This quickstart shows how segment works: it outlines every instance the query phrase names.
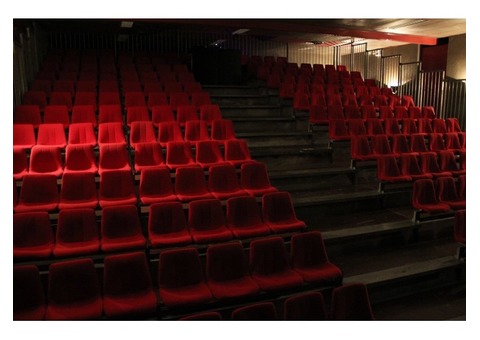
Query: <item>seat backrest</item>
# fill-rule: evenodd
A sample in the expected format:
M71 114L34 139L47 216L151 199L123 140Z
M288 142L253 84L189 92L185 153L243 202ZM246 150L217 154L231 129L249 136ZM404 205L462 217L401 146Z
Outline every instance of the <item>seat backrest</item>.
M158 140L163 147L167 146L168 142L183 142L183 135L180 126L177 122L173 121L167 121L158 123ZM179 148L180 144L175 144L175 148ZM167 148L167 158L168 156L168 146Z
M226 217L227 225L231 226L235 228L241 228L256 225L263 222L259 207L256 201L255 197L249 196L241 196L239 197L234 197L227 199L226 204Z
M413 182L413 191L412 198L413 206L417 209L419 204L438 204L438 197L435 190L434 181L430 179L420 179Z
M174 202L167 202L155 203L150 206L148 221L148 234L167 234L187 230L187 219L181 202L176 201Z
M101 104L100 103L99 108L98 124L105 123L118 122L123 124L123 120L122 111L120 104Z
M173 194L173 186L171 181L170 172L168 168L160 167L144 168L140 175L139 192L140 196L147 195L168 195Z
M30 171L37 173L47 173L56 172L63 169L63 165L60 148L55 146L49 146L37 145L32 147L30 157Z
M127 237L142 234L142 228L138 212L136 206L132 205L118 205L116 206L110 206L102 208L101 227L101 232L102 238L116 238Z
M158 275L158 285L160 289L165 288L174 288L194 285L205 281L205 279L197 248L185 247L163 251L159 254ZM183 270L179 271L179 267L183 268Z
M161 146L158 142L152 141L154 142L143 142L136 144L135 149L134 157L135 167L154 166L159 166L164 164L164 158Z
M59 195L58 190L57 183L57 179L55 175L43 174L28 174L24 176L23 181L22 187L20 192L19 203L36 203L40 204L45 203L58 202Z
M35 265L30 264L28 265L17 265L13 266L13 320L41 320L44 318L46 309L46 299L44 289L40 275L39 268Z
M196 146L196 157L195 159L197 163L206 165L204 167L208 167L212 164L218 163L223 161L223 157L219 146L217 142L209 140L204 140L198 142Z
M60 193L60 201L81 201L91 199L97 199L97 192L95 178L95 174L92 172L68 172L63 174L62 179L62 183Z
M445 201L456 201L460 200L454 178L452 177L438 177L435 181L435 185L437 196L440 202Z
M328 314L326 308L326 304L322 292L309 292L292 296L286 299L283 304L283 319L286 320L302 321L313 320L319 321L328 319Z
M255 274L266 275L278 273L290 268L285 244L282 238L277 236L273 236L264 238L252 240L250 244L249 263L250 273Z
M99 198L109 198L114 199L120 197L127 197L135 194L135 190L134 183L131 171L125 170L113 170L104 172L100 175Z
M187 120L185 123L184 138L186 141L195 142L205 140L209 140L210 137L206 121L202 120Z
M254 161L242 164L241 168L240 177L240 183L242 188L254 188L252 189L270 187L271 185L267 170L267 166L263 163Z
M99 232L94 209L88 208L75 208L73 209L64 209L59 212L56 233L56 241L63 243L82 242L90 240L99 240Z
M257 303L238 308L233 310L231 317L232 320L268 321L278 320L277 310L273 302L260 302L262 303Z
M206 254L206 279L219 282L239 279L246 276L249 276L248 265L244 256L243 246L238 242L233 243L217 244L208 246Z
M262 198L262 210L263 220L266 222L277 222L288 221L296 218L295 212L290 194L286 191L278 191L280 192L275 192L264 194Z
M13 215L13 244L14 248L31 247L42 245L51 245L53 248L54 240L53 230L50 222L49 214L47 212L35 211L29 212L17 213Z
M13 146L28 149L36 144L36 139L34 130L34 126L31 124L13 124Z
M220 141L222 142L229 139L235 139L235 133L232 120L226 119L222 119L218 120L218 119L212 121L211 132L211 139L214 140Z
M225 161L231 161L235 163L238 161L247 161L251 160L251 156L248 147L247 141L238 139L230 140L225 141L224 150L224 157Z
M205 230L212 230L220 228L225 227L226 223L220 200L214 199L201 199L189 203L188 216L188 225L189 229L198 231Z
M331 305L331 320L374 320L375 318L371 308L370 300L366 285L359 283L353 283L334 288L332 292Z
M239 180L234 166L228 163L221 163L223 164L213 165L209 167L208 185L210 192L227 192L234 191L240 189Z
M84 144L69 144L66 148L65 166L65 170L71 170L75 171L90 170L93 165L96 170L96 161L94 151L92 145Z
M323 239L320 231L309 231L302 233L297 233L292 235L290 247L291 261L293 268L303 268L314 267L329 262Z
M66 146L66 135L62 124L53 123L51 124L41 124L38 129L37 142L38 145L49 145L62 147L62 148Z
M188 142L181 142L183 141L177 142L173 141L166 144L166 165L179 165L188 164L193 162L193 158L191 148L191 144Z
M170 105L166 104L162 104L160 105L155 105L151 107L152 115L152 121L157 128L158 126L161 122L170 122L175 121L174 113L173 109Z
M69 128L68 141L68 145L75 144L88 144L94 146L97 144L97 137L96 137L93 124L89 122L83 123L74 123L70 124Z

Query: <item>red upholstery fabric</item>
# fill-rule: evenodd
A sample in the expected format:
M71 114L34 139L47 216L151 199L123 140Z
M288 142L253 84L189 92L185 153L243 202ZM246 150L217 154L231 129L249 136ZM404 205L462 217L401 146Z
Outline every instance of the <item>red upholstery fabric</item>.
M153 105L150 109L152 113L152 121L154 125L154 126L158 128L160 123L163 122L170 122L175 121L174 112L173 108L169 105L166 103L162 104L157 104Z
M109 143L100 145L99 150L99 161L98 172L101 176L104 172L113 171L130 171L131 167L128 152L124 144L120 143Z
M35 105L39 107L40 111L43 111L45 107L47 104L47 99L46 95L44 91L34 91L30 90L30 91L25 92L22 99L22 105Z
M195 242L201 244L219 242L231 240L233 237L232 233L226 226L225 218L220 201L216 199L199 199L189 203L188 212L188 224L189 232Z
M151 121L133 121L130 126L130 135L129 139L130 145L133 149L136 149L138 144L145 143L149 143L156 142L156 136L153 124Z
M400 160L401 168L401 172L403 175L410 176L412 180L423 179L429 179L433 178L433 175L429 173L424 173L421 168L419 164L417 156L413 154L406 153L401 155Z
M386 118L384 119L385 135L386 133L389 137L390 136L402 133L401 132L400 126L399 124L399 120L395 118Z
M225 141L224 148L224 160L230 163L236 167L240 167L245 162L251 161L251 155L248 147L247 140L236 139L234 140L229 140Z
M19 198L19 202L15 208L15 212L40 211L53 211L57 209L59 196L57 184L57 179L55 175L35 174L28 174L23 177L23 182Z
M178 123L174 121L163 121L158 123L158 140L162 146L162 147L166 147L169 142L183 142L184 140L182 132Z
M60 210L72 208L96 208L98 204L98 198L95 180L95 174L90 172L71 172L63 174L62 178L62 182L58 207Z
M124 121L120 104L113 104L109 105L100 105L99 107L99 111L98 124L107 123L121 123L122 127ZM100 135L99 138L100 140Z
M444 134L448 132L448 131L445 119L433 119L431 120L432 128L432 132L435 133Z
M315 104L317 105L311 105L309 111L309 118L308 120L310 124L328 124L328 114L326 108L326 107L327 106Z
M193 158L191 146L190 142L177 141L174 141L166 143L166 163L167 167L171 170L175 170L182 167L186 167L197 166Z
M292 266L293 270L300 274L305 282L320 284L323 286L332 285L337 285L341 284L343 276L342 270L332 263L328 258L321 233L318 231L311 231L309 232L299 233L292 235L290 248Z
M143 170L140 175L139 194L140 201L145 205L168 201L173 201L177 200L177 196L174 194L172 181L169 169L164 167L150 167Z
M117 205L103 208L101 224L101 250L106 253L124 250L142 249L145 248L146 241L143 235L141 224L137 208L133 205Z
M411 176L402 175L400 170L398 166L397 159L393 156L383 156L378 158L377 163L377 176L380 181L389 182L399 182L412 181Z
M107 144L119 144L126 145L126 141L122 123L118 122L110 122L108 123L100 123L98 129L98 144L101 148L101 146Z
M89 258L52 263L49 267L48 284L48 301L46 315L46 320L84 320L101 319L103 311L103 299L101 295L101 290L93 260Z
M61 210L58 216L58 222L56 231L55 244L53 251L54 256L60 258L70 256L77 256L94 254L98 253L100 245L98 226L96 220L95 211L90 208L73 208Z
M46 105L43 118L43 122L49 124L55 124L57 123L62 124L65 129L69 128L70 123L70 119L68 107L65 105Z
M325 300L321 292L310 292L292 296L285 300L283 306L283 320L302 321L316 321L327 320L328 317Z
M22 258L48 258L52 253L54 242L54 237L48 213L37 211L33 212L18 213L13 215L13 256L15 259Z
M449 205L444 203L439 202L437 194L435 188L433 180L429 179L421 179L423 180L418 180L413 183L412 205L415 209L420 210L431 213L442 212L446 212L450 210Z
M98 170L94 153L92 146L87 144L69 144L66 148L64 173L79 172L87 172L91 173L96 174Z
M65 148L67 142L65 133L64 128L62 124L41 124L38 129L37 141L37 145L54 146L61 148Z
M124 105L128 113L128 108L133 107L137 107L146 106L145 96L143 92L132 92L128 91L130 92L125 92L124 97Z
M100 177L99 192L99 204L101 208L114 205L133 204L137 204L137 198L132 175L130 171L119 170L105 171Z
M367 135L367 132L363 119L349 119L348 122L348 129L351 137L352 136Z
M466 200L459 197L455 181L453 177L440 177L435 180L435 186L438 197L439 202L444 203L449 205L452 210L462 210L466 209Z
M226 243L224 244L210 245L207 250L206 257L206 278L207 284L214 297L218 299L223 299L238 298L257 295L260 291L258 285L254 282L249 273L248 264L245 260L243 246L239 243Z
M229 163L225 163L221 164L215 165L210 166L209 170L208 181L208 187L211 194L217 199L224 200L232 197L241 196L246 196L249 194L240 187L239 180L236 171L235 167Z
M70 124L69 129L68 141L68 145L75 144L86 144L90 145L94 147L97 145L97 138L95 134L94 127L89 121L85 123L74 123Z
M208 303L213 297L206 283L197 249L185 247L162 251L159 256L158 273L158 290L160 298L166 307L171 308ZM179 267L184 269L179 271Z
M34 126L31 124L13 124L13 147L25 149L29 149L36 144L36 139L34 130Z
M354 283L337 287L332 291L331 306L331 320L338 320L353 321L355 320L360 321L375 320L375 318L371 306L368 292L366 286L360 283Z
M162 149L161 145L157 141L150 142L138 143L135 148L134 157L134 168L135 172L140 173L145 169L153 168L166 167L164 162L164 158Z
M131 126L133 122L146 121L151 121L149 111L147 106L131 106L126 108L126 123L128 127L132 127Z
M422 172L431 174L435 178L439 177L448 176L448 177L452 176L452 173L448 171L442 171L439 166L437 158L437 154L433 152L428 152L424 153L420 153L419 156L421 168Z
M188 202L199 199L214 198L208 190L206 179L202 168L195 166L190 167L185 167L177 168L175 174L175 178L174 189L175 193L180 201L184 202Z
M412 133L414 134L410 134L410 148L412 152L423 153L428 152L428 150L426 144L424 135L419 133Z
M236 238L241 239L249 238L268 235L272 232L263 221L260 210L255 198L250 196L243 196L239 197L235 197L227 199L226 206L226 214L227 226L232 232Z
M157 305L157 298L153 288L149 269L145 253L138 252L123 254L106 256L104 260L104 275L103 279L104 297L104 313L106 317L111 319L134 318L143 318L146 316L151 316L155 314Z
M329 122L329 137L330 141L337 141L350 140L350 136L346 122L346 120L342 119L330 119Z
M206 104L200 106L200 111L199 115L200 119L206 122L208 127L210 127L213 120L215 120L222 119L222 115L218 104Z
M27 157L27 154L25 149L20 147L14 147L13 150L13 176L14 180L22 180L25 175L28 174L29 166L29 161Z
M375 160L377 158L373 154L371 149L369 140L368 136L364 135L357 136L353 136L351 139L350 152L352 160L365 161L371 160Z
M218 119L212 121L211 130L211 139L216 141L220 144L224 144L228 140L236 139L235 133L232 120L224 119Z
M398 156L397 154L393 153L392 149L391 149L389 140L387 136L388 135L375 135L371 137L371 145L373 154L378 158L379 157L394 155L392 156Z
M285 233L299 231L307 228L305 223L297 218L295 212L292 200L290 194L285 191L281 192L265 193L262 198L262 212L264 223L271 229L273 233Z
M210 140L210 137L206 121L202 120L188 120L185 122L184 139L187 141L191 142L192 144L196 144L201 141L205 141Z
M301 286L304 283L302 277L291 268L288 259L288 257L283 239L280 237L266 237L268 238L256 239L250 243L249 266L252 277L262 290L267 291L277 291Z
M451 151L445 150L447 151L440 151L437 153L438 157L439 166L441 171L445 171L450 172L455 176L465 175L466 174L466 170L460 168L458 164L454 153Z
M209 93L205 91L201 91L199 92L192 92L191 95L191 103L199 110L202 105L207 105L211 104L211 101Z
M55 146L47 146L37 145L32 147L30 157L30 163L29 174L50 174L56 177L60 177L63 172L63 164L61 155L60 148Z
M46 300L43 286L38 268L36 265L17 265L13 267L13 320L42 320L45 318L46 308Z
M240 181L241 187L251 195L257 197L265 195L263 194L279 191L271 185L267 170L266 164L259 162L253 161L251 162L247 162L241 165L240 174Z
M412 155L418 156L420 154L417 152L412 152L406 135L402 134L396 134L392 136L391 135L392 145L392 152L400 156L407 154Z
M161 203L155 203L150 206L148 221L148 236L151 247L182 246L192 243L192 239L188 231L187 220L181 202L163 202Z
M232 311L231 319L235 321L271 321L278 320L278 316L277 311L275 305L271 302L261 302L259 303L251 304L246 306L237 308Z
M435 152L443 151L447 149L446 148L445 143L443 138L443 134L435 133L429 135L429 147L430 151Z

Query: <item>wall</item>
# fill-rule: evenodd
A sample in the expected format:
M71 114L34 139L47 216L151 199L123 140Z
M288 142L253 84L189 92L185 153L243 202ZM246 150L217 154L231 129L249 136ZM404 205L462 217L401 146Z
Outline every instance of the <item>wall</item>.
M415 62L419 60L419 45L410 44L408 45L402 45L383 49L383 56L401 55L401 59L400 62L403 63Z
M454 36L449 38L449 44L447 60L447 66L446 73L447 77L455 79L467 79L466 70L466 34L462 35Z

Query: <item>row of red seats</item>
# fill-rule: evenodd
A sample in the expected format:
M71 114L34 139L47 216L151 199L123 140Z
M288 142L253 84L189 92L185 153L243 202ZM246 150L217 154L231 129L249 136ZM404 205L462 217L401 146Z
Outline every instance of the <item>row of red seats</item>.
M242 164L239 177L233 165L227 163L223 164L213 165L209 168L208 182L204 171L200 166L188 166L180 167L175 170L174 184L172 184L170 170L165 167L146 169L142 171L140 178L139 193L140 202L147 205L157 202L178 200L182 202L188 202L199 199L212 198L225 199L237 196L248 196L259 197L267 193L278 191L275 187L271 185L265 163L250 161ZM57 177L53 174L26 174L23 178L19 194L14 180L14 212L41 211L51 212L61 209L75 207L86 207L95 208L99 205L102 209L108 206L123 204L138 204L138 199L132 172L128 170L110 170L100 173L98 193L94 173L84 172L68 172L63 174L60 191L58 190Z
M210 121L211 126L210 130L206 120L201 120L196 116L178 116L183 120L184 128L182 132L182 121L163 121L158 123L156 131L153 121L133 121L126 133L122 122L110 122L98 124L98 138L92 123L78 123L70 124L68 128L68 139L63 125L56 123L45 123L39 125L37 138L32 124L13 124L14 135L13 140L13 148L30 149L34 146L48 146L64 148L68 145L88 144L94 146L115 143L127 146L127 137L131 148L135 149L137 144L141 143L158 141L164 148L168 142L187 141L196 144L201 141L214 141L223 146L225 141L236 139L232 121L225 119L214 119Z
M307 225L296 217L290 195L286 192L274 192L263 195L260 210L255 198L250 196L241 196L228 198L225 213L220 200L211 198L199 199L188 203L188 210L186 214L182 203L178 201L161 202L152 204L148 216L148 225L146 232L143 231L138 208L134 205L128 204L103 207L101 216L100 229L97 224L94 208L71 206L60 211L55 233L50 223L49 213L42 211L23 212L14 214L13 233L13 254L14 260L46 259L51 257L60 258L74 256L92 255L149 248L181 247L195 243L201 245L228 241L234 239L247 239L275 234L283 234L304 231Z
M438 153L442 151L449 151L463 156L462 167L464 167L466 149L464 144L460 143L458 133L451 133L441 134L440 133L427 135L419 134L412 134L408 136L402 134L398 134L390 136L382 134L374 135L361 134L359 135L352 135L350 147L351 159L363 161L373 160L386 155L397 157L407 154L419 155L420 154L430 152Z
M24 93L22 100L22 106L38 106L38 109L43 113L48 106L66 106L70 113L74 105L90 105L94 107L105 105L122 105L126 108L133 106L145 106L150 108L156 105L170 105L175 108L181 105L194 105L198 110L203 105L211 104L209 93L201 90L190 93L181 91L168 93L163 91L149 92L144 92L140 89L133 92L127 92L121 96L119 92L113 90L103 91L99 91L98 95L94 92L78 92L73 95L69 92L52 92L48 100L44 91L28 91Z
M369 118L365 119L359 118L353 118L351 119L332 119L328 120L329 136L330 141L350 140L352 136L357 136L361 135L368 136L372 136L382 134L389 136L393 136L401 134L408 136L417 135L427 136L432 135L452 135L457 134L461 146L466 146L466 133L461 131L457 118L439 119L419 119L405 118L400 120L396 119L389 119Z
M65 162L60 148L56 146L47 146L37 145L32 147L29 156L24 148L13 148L13 179L20 181L26 174L49 174L58 177L65 173L73 173L86 172L96 174L101 174L106 171L115 170L133 170L137 173L141 173L145 168L163 167L173 171L177 168L185 166L198 166L206 170L213 165L225 163L238 168L242 164L252 160L246 140L231 139L224 141L223 152L217 141L204 140L195 144L194 152L189 141L173 141L165 143L162 149L162 144L155 141L136 144L132 161L125 144L117 143L100 144L98 158L95 154L93 144L69 144L65 150Z
M439 177L434 180L429 178L416 180L413 185L412 202L413 207L419 211L423 211L429 213L433 213L448 212L452 210L466 210L466 175L461 176L460 186L458 189L453 177Z
M428 179L444 177L458 178L460 185L463 198L465 191L465 185L464 181L466 173L466 169L465 162L459 167L453 153L447 151L443 151L438 153L422 153L418 156L411 154L402 154L400 159L393 156L382 156L377 159L377 174L378 180L384 183L393 182L408 182L415 181L419 179Z
M130 126L132 122L140 120L152 121L156 128L160 122L167 121L177 121L184 124L186 120L204 120L209 127L213 119L222 119L222 115L218 104L202 104L198 106L191 104L180 104L176 106L168 104L168 100L164 101L160 96L154 102L150 102L151 106L135 106L126 108L124 114L121 105L99 105L98 118L96 112L96 106L92 104L74 105L70 114L66 105L47 105L42 115L38 105L20 105L16 107L14 118L14 124L31 124L35 130L42 124L62 124L66 130L70 124L81 123L91 123L96 128L98 124L110 122L119 122Z
M235 308L231 313L230 320L256 321L274 321L279 320L302 321L323 321L328 320L359 321L376 320L371 307L368 291L365 285L361 283L352 283L336 287L332 291L330 301L330 310L328 309L323 294L319 291L315 291L293 295L285 299L282 304L282 315L275 304L270 301L253 303L242 307ZM219 311L210 311L208 312L202 312L182 317L178 320L184 321L197 320L204 320L219 321L225 319Z
M48 295L45 296L37 266L32 265L14 266L14 320L22 320L87 320L104 318L113 319L148 317L154 317L162 306L171 309L182 307L201 307L213 302L234 299L240 302L247 297L256 297L265 292L279 292L301 288L310 284L325 286L336 286L341 284L343 274L340 269L330 262L326 255L321 234L317 232L293 234L289 254L283 240L280 236L254 240L250 244L247 263L242 245L238 242L212 245L207 248L205 270L202 265L197 248L189 247L167 250L160 253L158 258L157 283L153 284L149 263L144 253L138 252L105 256L103 263L103 279L99 281L93 260L87 258L59 262L50 264L48 274Z

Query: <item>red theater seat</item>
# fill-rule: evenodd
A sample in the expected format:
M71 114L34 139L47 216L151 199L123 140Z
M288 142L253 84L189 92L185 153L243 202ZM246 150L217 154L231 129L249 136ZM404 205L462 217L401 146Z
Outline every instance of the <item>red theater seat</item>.
M114 122L119 123L123 126L124 120L121 106L118 104L113 104L109 105L100 105L99 108L98 124L107 123L112 123Z
M213 297L206 283L198 251L196 248L183 247L164 251L160 253L159 257L158 272L158 291L160 299L167 308L171 308L198 305L202 305L211 301ZM178 269L180 265L184 269L180 271Z
M32 147L30 155L30 163L29 174L50 174L56 177L60 177L63 172L63 165L61 153L60 148L55 146L47 146L37 145Z
M104 207L102 211L101 230L101 250L106 253L138 249L144 249L146 244L146 240L142 232L142 228L140 218L136 206L132 205L118 205L112 206Z
M371 307L369 295L366 286L360 283L354 283L334 288L332 292L330 316L332 320L357 321L362 321L375 320Z
M242 164L240 171L240 184L243 189L248 192L249 195L257 197L263 196L264 194L278 191L279 190L271 185L267 170L267 166L263 163L254 161L246 162L247 163Z
M437 152L439 165L441 171L448 172L452 173L454 177L455 176L465 175L466 174L466 170L460 168L455 155L453 151L444 150L446 151L441 151Z
M177 122L173 121L165 121L158 124L158 140L162 147L166 148L169 142L183 142L184 140L182 132L180 126ZM177 144L177 146L179 145L181 144Z
M152 168L165 167L164 158L162 148L159 143L154 141L155 142L138 143L136 146L134 156L134 166L135 172L140 173L145 169Z
M137 148L138 144L156 142L156 137L153 123L150 121L135 121L131 123L130 130L130 134L129 139L130 145L134 150Z
M244 251L243 246L238 242L230 243L211 245L207 248L206 257L206 281L209 288L213 295L217 299L222 299L243 298L257 295L261 290L249 274L248 264L244 255Z
M100 147L105 144L121 144L126 146L126 141L122 123L116 122L112 122L108 123L103 123L99 124L98 131L98 144Z
M293 270L300 274L305 282L315 283L324 286L335 286L341 284L343 276L342 270L332 263L330 261L327 254L321 233L318 231L308 231L310 232L298 233L292 235L290 247L291 261Z
M73 256L92 255L98 253L100 247L99 232L94 209L90 208L73 208L61 210L58 216L58 222L56 232L56 239L53 251L54 256L58 258Z
M101 290L94 263L92 259L86 258L53 263L49 266L48 283L48 299L46 315L46 320L90 320L101 319L103 312L103 299L101 294Z
M250 243L249 264L250 270L252 277L262 290L267 292L283 290L298 287L303 285L303 278L291 268L283 239L280 237L268 237L254 240Z
M139 194L139 198L142 204L148 205L160 202L170 201L174 201L178 199L174 192L170 172L168 168L162 167L150 167L143 170L140 175Z
M278 315L277 310L273 302L259 302L242 307L238 307L232 311L231 318L234 321L273 321L278 320Z
M91 172L67 172L62 177L62 182L58 207L60 210L72 208L90 208L95 209L98 204L98 199L95 178L95 174Z
M283 303L283 320L300 321L320 321L328 319L328 315L325 301L322 292L306 292L308 293L303 293L289 297Z
M61 148L65 148L67 143L66 136L63 125L61 124L41 124L38 129L37 141L37 145L55 146Z
M54 245L54 238L53 231L48 213L44 211L33 211L31 212L17 213L13 215L13 259L45 259L51 256Z
M87 144L70 144L66 146L65 160L65 164L64 173L77 172L84 172L97 173L98 168L97 167L94 151L92 146Z
M402 175L411 176L412 180L423 179L429 179L433 178L433 175L429 173L424 173L421 168L417 156L414 154L405 153L400 156L401 171Z
M170 105L166 104L162 104L164 105L156 105L151 108L152 114L152 121L155 127L158 128L160 123L165 122L171 122L175 121L175 118L173 109Z
M220 201L216 199L199 199L189 203L188 216L188 225L189 231L195 243L202 244L206 244L210 243L228 241L233 238L232 232L227 228L225 218Z
M75 105L72 109L71 123L73 124L78 123L91 123L96 129L97 125L97 119L95 109L95 107L91 105Z
M218 142L220 144L224 144L228 140L232 140L236 139L232 120L224 119L214 120L213 119L211 127L211 139Z
M208 127L210 127L213 120L215 120L222 119L222 115L218 104L207 104L205 105L201 105L200 108L200 120L202 120L206 122Z
M264 223L271 229L273 233L279 234L300 231L306 229L306 224L297 218L291 197L289 193L285 191L281 192L265 193L262 198L262 212Z
M129 157L128 152L124 144L118 143L100 144L99 153L99 161L98 172L101 176L104 172L116 170L118 171L123 170L127 171L131 170L131 166Z
M241 196L246 196L249 194L240 187L239 181L235 167L229 163L224 163L222 164L214 165L210 166L209 170L208 183L208 187L210 192L216 199L225 200L232 197Z
M224 161L228 162L236 167L240 167L243 163L251 161L251 155L248 147L247 140L235 139L233 140L229 140L225 141L224 148Z
M157 298L154 290L147 260L145 253L139 252L106 256L104 260L103 289L104 295L104 313L107 318L112 319L140 319L154 316L156 312L157 302Z
M197 166L193 158L191 146L190 142L177 141L174 141L166 143L166 162L167 167L171 170L175 170L179 168Z
M143 92L127 91L126 91L124 95L124 105L128 113L128 108L133 107L146 107L146 103L145 96Z
M156 248L163 247L184 246L192 243L192 239L188 231L186 215L185 214L182 203L175 201L169 202L153 203L150 207L148 221L148 238L150 247Z
M380 181L385 182L405 182L412 181L411 176L402 175L398 165L396 157L389 155L391 156L382 156L377 159L377 177Z
M236 238L243 239L269 235L271 232L270 228L264 223L261 215L260 210L255 198L250 196L241 196L227 199L226 206L226 216L227 226L232 232Z
M147 107L145 106L131 106L126 109L126 125L130 128L133 122L144 121L151 121L149 111Z
M203 141L198 141L196 147L195 154L196 152L195 162L204 169L207 169L214 165L225 163L219 146L217 142L209 140L205 140Z
M206 141L210 140L210 136L206 122L202 120L189 120L185 122L184 137L185 140L193 144L198 146L197 143L202 141Z
M13 124L13 148L29 149L36 144L36 139L33 124Z
M437 192L439 202L444 203L449 205L452 210L462 210L466 209L466 198L460 198L458 194L457 187L455 181L453 177L440 177L435 180L436 193Z
M50 212L56 210L58 206L59 193L58 192L57 179L55 175L35 174L28 174L23 177L23 183L21 188L18 205L15 208L15 213L33 211L46 211Z
M131 204L136 204L137 200L132 173L130 171L122 170L113 170L111 171L107 171L100 175L99 194L99 204L101 208L118 205Z
M55 92L55 91L51 93L49 101L49 105L58 105L67 106L68 111L71 111L73 104L72 97L72 93L70 92L60 91L62 92ZM45 109L46 111L46 106Z
M93 147L97 146L97 138L95 134L94 127L91 123L73 123L69 125L68 145L77 144L87 144Z
M70 123L70 118L68 108L66 105L49 105L45 107L43 119L44 124L62 124L65 130L69 127Z
M413 187L412 204L415 209L420 210L431 213L446 212L450 210L449 205L444 203L439 202L437 194L435 188L433 180L429 179L422 179L414 182Z
M202 105L210 105L211 103L211 101L209 93L205 91L200 91L202 92L193 92L191 95L191 104L193 105L199 110Z
M46 311L46 301L44 288L38 267L35 265L17 265L13 267L13 321L24 320L44 320Z
M15 181L20 180L22 180L25 175L28 174L29 164L29 159L28 161L26 150L22 148L18 147L14 147L13 150L13 178Z

